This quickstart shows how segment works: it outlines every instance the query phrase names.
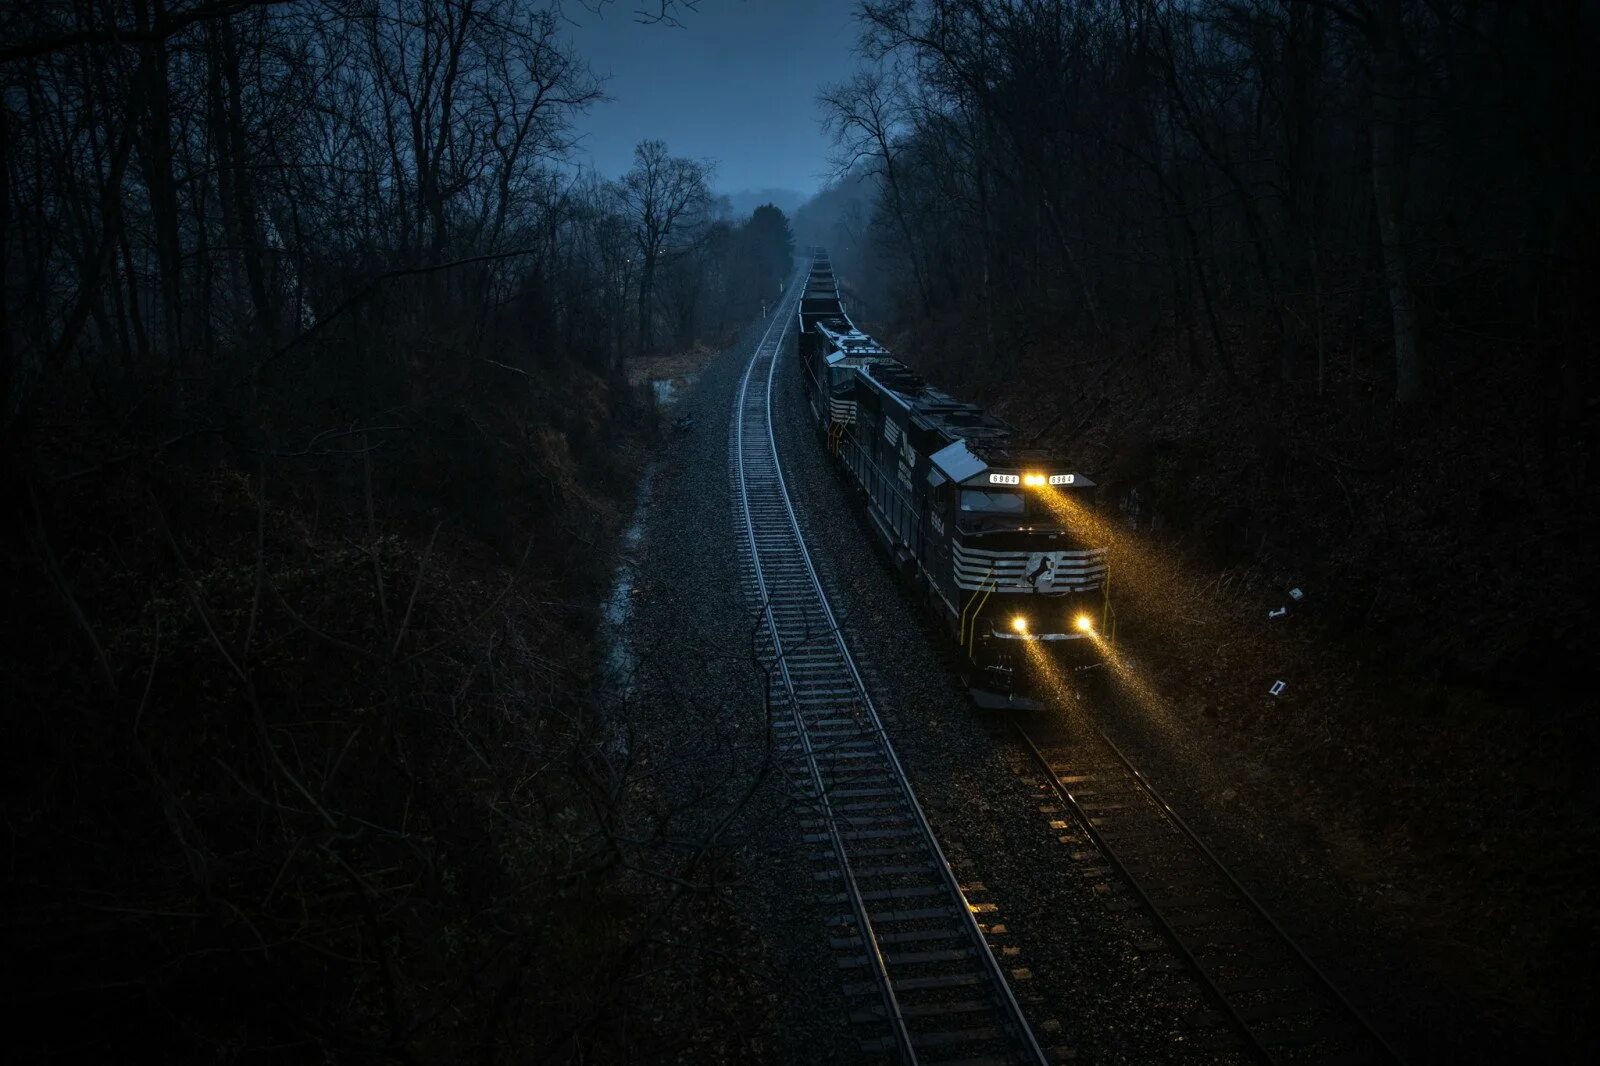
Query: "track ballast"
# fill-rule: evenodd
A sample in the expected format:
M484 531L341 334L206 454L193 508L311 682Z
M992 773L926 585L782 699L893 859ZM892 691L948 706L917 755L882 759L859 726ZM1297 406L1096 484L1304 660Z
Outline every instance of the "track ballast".
M1234 1047L1261 1063L1399 1063L1396 1052L1238 879L1165 800L1122 750L1078 709L1078 714L1017 716L1010 724L1076 828L1060 836L1088 875L1122 881L1149 923L1151 949L1163 941L1211 999L1215 1009L1191 1020L1199 1032L1216 1034L1206 1042L1216 1048Z

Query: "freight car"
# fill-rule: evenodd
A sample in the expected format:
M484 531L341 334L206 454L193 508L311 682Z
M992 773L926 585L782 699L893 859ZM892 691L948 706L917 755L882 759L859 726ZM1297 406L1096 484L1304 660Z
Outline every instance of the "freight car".
M1018 445L1013 430L996 418L929 385L853 324L845 311L828 256L816 253L798 308L798 350L802 381L823 445L863 497L868 523L899 571L921 594L956 643L965 681L980 707L1039 706L1051 687L1073 677L1085 680L1102 667L1115 624L1104 545L1092 543L1092 482L1059 454Z

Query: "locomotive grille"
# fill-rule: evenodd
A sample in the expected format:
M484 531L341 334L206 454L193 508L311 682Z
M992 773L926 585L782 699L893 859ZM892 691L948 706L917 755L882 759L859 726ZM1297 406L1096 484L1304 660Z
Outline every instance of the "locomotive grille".
M1042 551L973 549L958 542L953 545L956 585L963 590L978 590L992 578L996 591L1029 591L1052 595L1095 590L1102 586L1106 576L1105 549Z

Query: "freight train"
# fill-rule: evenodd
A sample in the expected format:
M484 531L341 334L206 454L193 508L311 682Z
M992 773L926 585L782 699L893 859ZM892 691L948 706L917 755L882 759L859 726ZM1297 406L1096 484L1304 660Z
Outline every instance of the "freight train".
M898 570L920 593L958 647L963 678L979 707L1041 707L1053 687L1073 679L1089 680L1099 673L1115 626L1105 548L1092 542L1093 483L1059 454L1020 445L1009 425L930 386L848 319L827 253L815 252L797 313L800 374L823 446L863 499L868 523Z

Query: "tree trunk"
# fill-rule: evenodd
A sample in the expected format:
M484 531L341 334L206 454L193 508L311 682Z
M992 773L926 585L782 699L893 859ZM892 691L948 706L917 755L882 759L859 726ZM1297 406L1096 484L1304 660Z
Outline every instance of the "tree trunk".
M1041 191L1040 198L1050 225L1051 232L1064 263L1071 271L1078 283L1091 326L1095 333L1103 337L1105 333L1088 275L1083 269L1068 239L1049 191Z
M1167 255L1171 276L1175 318L1174 329L1174 345L1185 349L1189 371L1197 378L1203 375L1205 367L1200 357L1192 302L1183 283L1184 273L1181 264L1183 254L1173 232L1174 224L1170 222L1162 227L1166 239Z
M262 237L259 223L254 181L255 169L248 157L249 148L245 133L240 58L231 18L225 17L218 20L223 66L228 86L225 131L226 140L218 143L218 151L225 144L228 149L220 173L232 172L231 195L233 220L247 279L252 304L268 350L276 347L276 325L267 290Z
M1404 406L1420 398L1422 382L1421 356L1418 351L1416 317L1403 238L1405 176L1398 143L1404 86L1403 45L1400 0L1380 0L1374 31L1372 150L1372 177L1376 213L1384 262L1385 279L1392 315L1396 385L1395 400Z
M164 357L170 364L182 356L180 224L174 176L167 44L159 39L146 47L141 67L145 80L145 127L140 145L140 156L148 193L161 299L165 348ZM165 18L164 0L154 0L153 15L143 2L135 4L139 27L146 29Z
M880 151L884 159L885 176L891 192L891 205L905 241L915 277L924 318L931 317L931 295L926 271L913 230L908 219L900 184L892 160L891 148L887 141L879 137Z
M993 290L992 250L993 243L992 232L993 228L986 168L987 152L980 152L975 162L975 179L980 208L981 295L984 307L985 360L992 365L997 357L996 328L997 303ZM1009 367L1014 370L1017 353L1014 347L1007 353Z
M4 439L4 431L10 426L19 406L17 398L13 396L15 344L11 329L9 310L9 285L0 281L0 439ZM0 263L11 264L10 241L12 210L10 182L11 161L9 151L13 135L10 105L0 103Z
M639 287L639 351L641 355L649 352L653 345L653 308L655 273L655 257L646 255L642 266Z

